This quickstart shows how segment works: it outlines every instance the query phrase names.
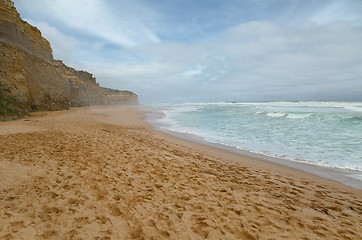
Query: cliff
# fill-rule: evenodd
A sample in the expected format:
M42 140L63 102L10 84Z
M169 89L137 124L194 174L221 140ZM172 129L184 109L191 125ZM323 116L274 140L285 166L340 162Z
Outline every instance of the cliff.
M79 71L67 66L60 61L53 59L51 46L47 40L41 36L41 32L36 28L21 19L19 14L13 4L10 0L0 0L0 115L0 120L5 118L5 116L10 115L20 116L30 111L47 110L58 110L84 106L101 105L138 104L137 94L127 91L114 90L100 87L95 78L90 73L83 71Z

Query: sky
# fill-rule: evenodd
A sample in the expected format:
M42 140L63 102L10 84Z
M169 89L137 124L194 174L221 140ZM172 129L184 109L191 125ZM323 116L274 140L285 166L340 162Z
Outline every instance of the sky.
M43 36L51 42L54 57L75 68L93 73L99 83L105 87L130 90L138 94L141 104L185 102L252 101L354 100L362 100L362 0L159 0L14 0L15 5L23 19L41 30Z

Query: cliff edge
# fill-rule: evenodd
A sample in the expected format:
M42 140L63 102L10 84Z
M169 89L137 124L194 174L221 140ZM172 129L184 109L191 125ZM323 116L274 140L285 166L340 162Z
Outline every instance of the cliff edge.
M41 36L41 32L35 27L22 20L13 3L11 0L0 0L0 115L0 120L19 117L31 111L68 109L71 107L76 107L96 105L105 105L138 104L138 99L137 95L131 92L127 91L116 90L100 87L95 78L90 73L83 71L79 71L67 66L60 61L53 59L52 50L48 41Z

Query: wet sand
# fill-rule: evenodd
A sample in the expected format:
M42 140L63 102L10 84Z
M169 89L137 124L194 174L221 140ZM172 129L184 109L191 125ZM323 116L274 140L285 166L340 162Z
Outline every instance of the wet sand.
M109 107L105 108L84 108L67 111L35 114L30 118L0 124L0 239L362 239L362 191L291 168L180 139L154 130L144 120L144 113L136 108L124 107Z

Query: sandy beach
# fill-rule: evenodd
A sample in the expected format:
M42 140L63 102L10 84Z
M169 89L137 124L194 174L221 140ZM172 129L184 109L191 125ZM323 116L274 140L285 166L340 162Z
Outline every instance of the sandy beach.
M73 109L68 111L35 113L29 118L0 124L0 239L306 239L362 239L362 191L294 169L181 139L156 131L144 121L145 115L143 110L130 107L96 107Z

